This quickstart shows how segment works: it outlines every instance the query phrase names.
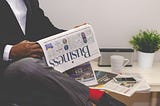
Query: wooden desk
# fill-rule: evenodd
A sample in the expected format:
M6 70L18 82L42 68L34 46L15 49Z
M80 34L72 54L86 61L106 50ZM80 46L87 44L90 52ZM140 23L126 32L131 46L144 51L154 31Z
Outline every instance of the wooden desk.
M152 68L142 68L138 67L138 66L135 62L132 67L126 67L120 72L126 72L135 73L139 73L147 82L149 84L151 88L150 93L151 91L151 99L150 97L151 101L150 106L158 106L157 101L157 95L159 91L160 93L160 63L154 63ZM98 66L96 61L92 61L91 64L94 70L110 71L111 71L111 68L109 67L100 67Z

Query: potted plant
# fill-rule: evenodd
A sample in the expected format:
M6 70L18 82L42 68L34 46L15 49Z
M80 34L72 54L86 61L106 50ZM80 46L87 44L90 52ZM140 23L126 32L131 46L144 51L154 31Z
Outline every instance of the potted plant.
M138 51L138 63L140 67L152 67L153 62L155 53L157 51L160 49L160 35L157 31L149 30L140 30L138 34L134 35L129 42L131 44L132 44L134 49Z

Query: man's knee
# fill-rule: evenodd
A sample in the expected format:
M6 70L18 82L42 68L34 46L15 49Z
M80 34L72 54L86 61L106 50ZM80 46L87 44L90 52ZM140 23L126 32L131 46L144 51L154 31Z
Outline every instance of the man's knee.
M36 60L32 58L25 58L20 60L19 60L10 64L6 69L4 73L5 76L11 75L15 75L21 73L29 73L27 72L31 71L32 65L35 64L36 64Z

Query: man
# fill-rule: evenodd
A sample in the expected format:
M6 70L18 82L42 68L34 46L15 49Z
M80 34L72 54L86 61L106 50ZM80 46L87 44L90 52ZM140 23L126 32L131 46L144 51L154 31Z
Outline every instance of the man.
M35 106L92 106L91 101L99 106L124 106L124 104L120 102L108 95L102 91L91 89L85 86L74 80L67 77L51 68L46 65L42 58L43 56L43 52L39 45L34 41L62 32L66 30L59 29L52 25L52 24L39 7L38 0L0 0L0 37L1 35L0 42L0 87L0 105L3 106Z

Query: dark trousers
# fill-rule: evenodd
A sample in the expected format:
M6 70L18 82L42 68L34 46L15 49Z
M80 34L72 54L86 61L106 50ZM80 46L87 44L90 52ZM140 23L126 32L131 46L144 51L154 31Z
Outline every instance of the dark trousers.
M21 106L91 106L91 102L89 101L88 100L89 92L89 88L70 78L57 71L56 71L52 68L47 66L41 59L28 58L24 58L9 65L5 71L4 72L0 90L0 103L15 103L20 105Z

